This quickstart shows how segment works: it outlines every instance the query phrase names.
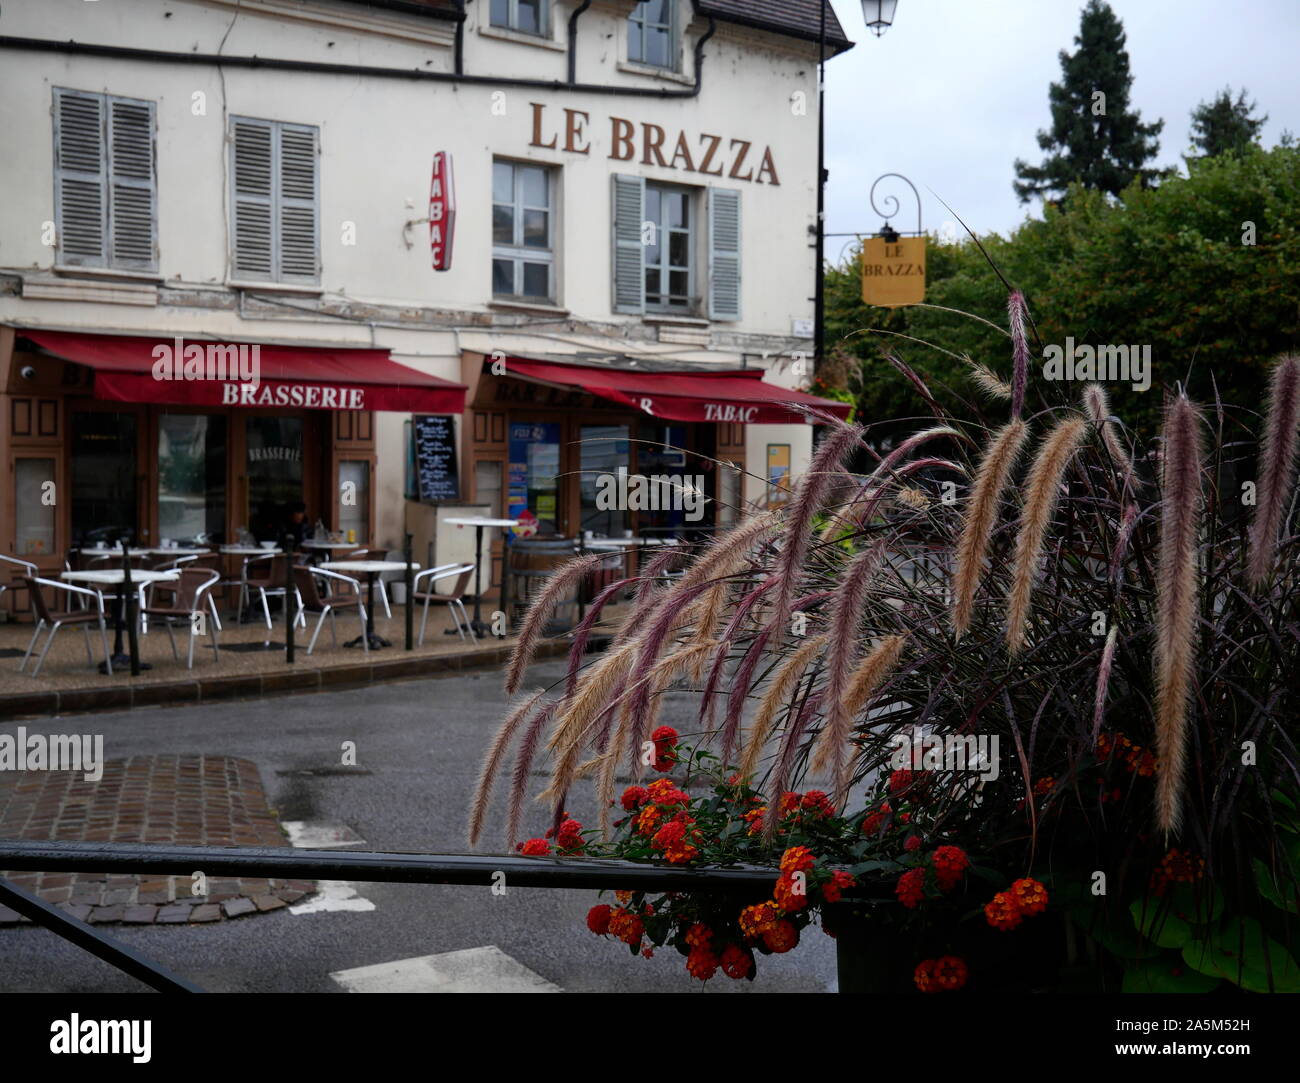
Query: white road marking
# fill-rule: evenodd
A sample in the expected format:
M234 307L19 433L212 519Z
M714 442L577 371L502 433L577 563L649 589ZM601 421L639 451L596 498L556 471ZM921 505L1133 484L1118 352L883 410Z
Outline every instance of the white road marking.
M563 992L561 988L532 971L494 945L411 958L334 972L329 975L348 992L427 993L488 993Z
M363 912L376 910L375 904L370 900L360 896L354 884L346 881L321 880L317 882L317 893L306 901L289 907L290 913L297 915L342 911ZM321 849L364 846L366 841L344 824L302 821L282 821L293 847L308 849Z

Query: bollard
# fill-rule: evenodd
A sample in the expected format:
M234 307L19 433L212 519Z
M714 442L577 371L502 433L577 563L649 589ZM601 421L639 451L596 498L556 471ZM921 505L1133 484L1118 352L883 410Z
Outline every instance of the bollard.
M286 664L294 664L295 656L296 595L294 587L293 551L295 541L293 535L286 533L283 539L283 545L286 563L285 596L286 637Z
M405 591L405 649L410 652L413 648L413 583L412 550L413 535L408 531L405 535L403 554L405 565L404 573Z
M140 673L140 664L137 619L138 615L135 605L135 594L130 572L129 542L125 537L122 541L123 559L122 606L124 610L128 634L128 645L130 661L130 674L137 677Z

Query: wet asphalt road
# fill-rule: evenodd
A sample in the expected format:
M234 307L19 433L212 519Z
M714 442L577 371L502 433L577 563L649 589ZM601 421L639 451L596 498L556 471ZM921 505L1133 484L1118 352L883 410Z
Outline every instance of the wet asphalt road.
M373 849L464 852L466 811L482 757L507 704L498 669L485 669L437 679L401 682L337 692L23 722L29 732L104 733L106 759L146 753L205 753L246 757L257 763L270 804L282 819L346 823ZM502 898L481 887L357 884L358 892L375 903L375 911L293 915L285 910L196 927L105 927L112 934L209 990L236 992L339 992L331 971L493 944L566 992L698 992L673 948L649 960L633 958L623 945L591 935L582 921L595 892L509 888ZM0 928L0 992L112 992L141 990L143 986L43 929ZM835 990L835 947L820 930L810 927L798 949L784 956L760 957L757 982L734 982L718 974L706 992L825 992ZM694 699L686 694L669 694L661 720L688 732ZM343 741L356 742L357 766L371 773L343 775L280 774L339 766ZM482 850L500 849L503 787L499 786ZM570 813L594 823L592 794L586 787L570 799ZM552 682L563 671L559 662L530 670L529 687ZM547 820L541 807L530 802L525 827L541 835ZM5 722L0 732L13 732L18 723ZM533 793L545 786L539 775Z

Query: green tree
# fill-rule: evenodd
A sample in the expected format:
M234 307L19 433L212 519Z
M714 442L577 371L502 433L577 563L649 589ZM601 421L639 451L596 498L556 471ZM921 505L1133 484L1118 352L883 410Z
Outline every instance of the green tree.
M1014 188L1022 203L1040 195L1056 199L1073 184L1117 196L1136 180L1148 184L1164 174L1147 166L1158 152L1163 120L1143 125L1138 110L1130 108L1131 73L1122 24L1105 0L1090 0L1082 12L1075 53L1059 53L1063 81L1049 85L1052 129L1037 133L1038 145L1048 155L1038 167L1017 158Z
M1191 114L1191 143L1200 153L1194 157L1215 157L1228 152L1243 153L1249 146L1258 145L1260 131L1268 119L1267 115L1257 118L1253 115L1257 103L1247 101L1244 87L1234 102L1229 86L1209 102L1201 102Z

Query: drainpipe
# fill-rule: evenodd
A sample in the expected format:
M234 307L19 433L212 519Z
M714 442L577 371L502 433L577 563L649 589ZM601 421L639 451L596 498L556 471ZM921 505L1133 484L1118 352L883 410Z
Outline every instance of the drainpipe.
M583 0L580 6L574 10L570 16L568 24L568 82L572 85L577 83L577 21L590 7L594 0Z
M454 56L454 73L461 76L464 72L464 31L466 15L466 0L455 0L458 16L455 33Z

